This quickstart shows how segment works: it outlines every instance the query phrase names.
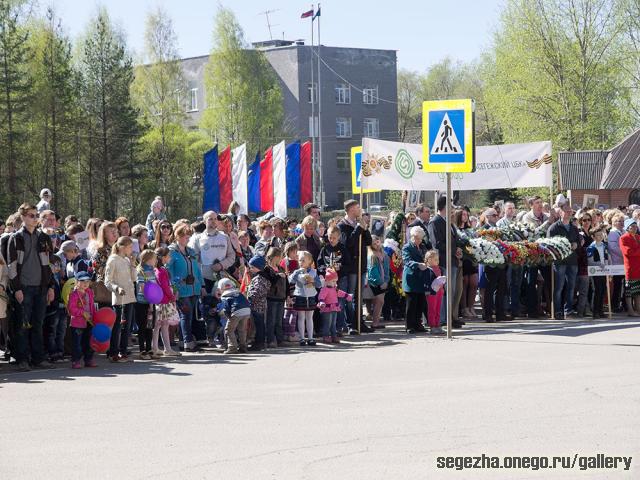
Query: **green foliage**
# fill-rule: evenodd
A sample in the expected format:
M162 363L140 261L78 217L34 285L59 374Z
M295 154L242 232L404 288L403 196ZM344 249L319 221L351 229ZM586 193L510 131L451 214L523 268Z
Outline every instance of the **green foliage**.
M205 73L206 99L207 107L202 117L201 128L221 145L247 143L247 152L262 150L280 140L285 135L284 126L283 99L277 77L261 51L249 50L242 29L233 13L229 9L220 7L216 17L213 35L214 46Z

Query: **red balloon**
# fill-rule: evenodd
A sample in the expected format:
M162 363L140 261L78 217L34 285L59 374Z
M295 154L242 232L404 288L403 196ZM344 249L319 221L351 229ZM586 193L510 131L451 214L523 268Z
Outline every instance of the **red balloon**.
M93 337L90 340L90 346L93 351L99 353L104 353L108 350L110 345L110 341L101 342L97 342Z
M94 324L104 324L112 328L115 322L116 316L115 312L109 307L103 307L97 311L93 318Z

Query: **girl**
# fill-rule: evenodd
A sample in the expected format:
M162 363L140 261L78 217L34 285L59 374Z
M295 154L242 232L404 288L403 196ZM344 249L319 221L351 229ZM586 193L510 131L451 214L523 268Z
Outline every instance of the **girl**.
M318 296L318 305L322 318L322 328L323 342L328 343L340 343L337 333L336 325L337 315L342 308L338 298L344 298L348 301L352 301L352 296L337 288L338 275L336 271L331 268L327 268L325 278L325 285L322 287Z
M434 293L436 294L427 295L428 313L427 318L431 334L442 334L443 330L440 326L440 313L444 292L444 288L440 288ZM439 254L437 250L429 250L425 256L425 262L433 274L428 276L429 281L435 278L441 277L442 273L439 264Z
M188 245L192 232L191 227L187 224L179 224L175 230L173 243L169 247L171 259L168 268L172 284L178 291L177 305L180 318L180 327L184 349L188 352L198 352L202 351L197 346L192 331L192 325L195 319L196 309L196 303L199 295L207 295L203 285L203 280L200 267L195 252Z
M119 217L114 222L118 231L118 235L121 236L130 236L131 232L129 221L126 217Z
M153 356L159 356L160 352L158 346L158 337L161 332L165 356L181 356L180 352L171 349L169 327L178 325L180 321L179 315L176 306L176 296L171 286L169 274L166 266L170 263L171 259L169 248L162 247L155 250L157 265L155 271L156 280L163 291L163 298L160 305L158 305L156 315L156 321L153 328L152 339L152 352Z
M313 266L313 256L307 251L301 251L298 255L298 259L300 264L300 268L294 271L289 277L289 281L295 286L293 296L294 300L293 304L293 308L298 314L298 330L300 337L300 345L303 346L307 345L312 346L316 345L313 335L313 313L316 307L316 301L317 289L321 287L321 280ZM305 334L305 324L306 326L306 337Z
M384 303L385 294L388 288L390 280L390 262L388 257L382 248L382 243L380 237L372 235L372 245L368 247L369 251L367 269L367 282L374 296L373 301L372 326L379 329L386 327L380 324L380 317Z
M87 222L85 229L89 234L89 242L86 251L88 256L91 257L96 253L97 249L97 241L100 228L103 222L103 220L99 218L90 218Z
M154 270L157 264L157 258L155 252L151 250L145 250L140 255L140 263L137 268L136 297L137 301L135 305L135 316L138 327L138 337L140 352L140 359L149 361L152 357L152 334L155 324L156 310L155 305L150 305L144 294L144 290L147 283L157 283L157 281Z
M289 287L288 296L285 309L282 328L285 341L290 342L295 342L300 340L296 338L297 318L297 313L292 307L292 299L293 291L295 286L289 283ZM299 268L297 257L298 255L297 244L294 242L289 242L285 245L284 252L284 259L281 261L280 266L288 277L292 273Z
M105 270L105 285L112 293L112 301L116 314L116 320L112 329L110 346L108 356L112 362L128 362L128 354L127 349L136 300L135 282L137 278L137 273L132 261L133 249L133 243L131 237L120 237L113 246L111 254L108 259Z
M78 369L82 368L80 361L84 357L84 367L96 367L97 365L93 357L93 351L90 346L90 341L92 330L92 320L96 312L93 293L89 286L91 276L86 272L80 272L76 278L76 284L74 289L69 296L68 305L68 310L71 318L70 323L72 335L72 369Z

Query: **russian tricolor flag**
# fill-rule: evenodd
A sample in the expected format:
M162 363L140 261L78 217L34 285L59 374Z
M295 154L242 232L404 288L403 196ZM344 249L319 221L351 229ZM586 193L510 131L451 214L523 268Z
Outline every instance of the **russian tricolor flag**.
M233 198L233 191L231 175L231 151L229 145L218 155L218 145L204 154L204 170L203 181L204 187L203 212L211 211L220 212L226 212Z

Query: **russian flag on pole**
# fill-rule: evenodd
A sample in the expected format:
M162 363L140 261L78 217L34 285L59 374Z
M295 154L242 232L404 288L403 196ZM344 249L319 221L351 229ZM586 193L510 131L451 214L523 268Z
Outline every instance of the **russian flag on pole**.
M220 212L227 212L230 204L233 199L231 167L231 150L229 145L219 154L219 179L220 201Z
M312 202L313 200L312 182L311 147L311 142L307 141L301 145L300 154L300 201L301 205Z
M301 207L300 194L300 154L301 146L299 141L298 141L286 146L286 179L287 201L287 207L292 209Z
M220 207L219 173L218 149L217 145L203 155L204 162L203 171L203 185L204 189L203 204L203 213L212 210L218 212Z
M264 159L260 163L260 203L262 212L272 212L274 204L273 185L273 166L272 147L269 147L265 153Z
M248 210L252 212L261 212L261 201L260 186L261 182L260 161L259 151L256 155L255 161L250 166L247 175L248 203Z
M272 150L273 168L273 184L274 206L273 210L275 215L281 218L285 218L287 215L287 195L286 172L286 165L285 140L273 146Z
M233 199L239 204L240 208L239 213L246 214L248 213L247 180L246 143L232 150L232 162L231 171L233 191Z

